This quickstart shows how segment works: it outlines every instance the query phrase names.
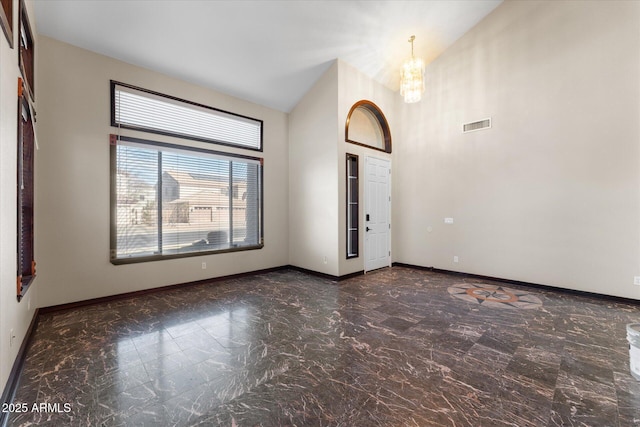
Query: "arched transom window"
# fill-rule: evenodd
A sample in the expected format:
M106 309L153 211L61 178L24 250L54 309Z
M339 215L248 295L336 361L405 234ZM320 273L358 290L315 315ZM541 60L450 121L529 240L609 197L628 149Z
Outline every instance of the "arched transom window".
M391 137L388 124L384 115L377 105L370 101L366 100L361 100L353 105L347 117L345 129L345 141L354 144L370 147L384 152L391 153Z

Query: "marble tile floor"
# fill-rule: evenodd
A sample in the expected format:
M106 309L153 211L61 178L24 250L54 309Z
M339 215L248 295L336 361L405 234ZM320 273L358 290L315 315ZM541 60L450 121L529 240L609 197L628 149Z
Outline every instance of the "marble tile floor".
M10 414L8 425L97 426L625 426L640 425L640 383L630 376L625 324L640 321L640 305L513 285L398 267L393 267L337 283L291 270L234 279L42 315L28 353L14 403L28 407L28 412ZM499 299L513 301L515 295L527 304L502 306ZM461 289L473 298L460 298Z

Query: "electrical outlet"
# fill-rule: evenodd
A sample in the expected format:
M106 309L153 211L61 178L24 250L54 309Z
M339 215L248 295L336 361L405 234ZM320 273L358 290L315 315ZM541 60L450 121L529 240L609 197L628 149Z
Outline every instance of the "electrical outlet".
M202 262L202 268L203 270L206 269L206 262Z
M640 286L640 276L635 276L634 279L634 285L636 285Z
M444 223L447 224L452 224L454 223L454 219L452 218L444 218Z
M459 260L458 256L454 256L453 258L453 262L456 263L460 262L459 261Z
M328 262L327 256L324 256L323 263L325 264L329 263Z

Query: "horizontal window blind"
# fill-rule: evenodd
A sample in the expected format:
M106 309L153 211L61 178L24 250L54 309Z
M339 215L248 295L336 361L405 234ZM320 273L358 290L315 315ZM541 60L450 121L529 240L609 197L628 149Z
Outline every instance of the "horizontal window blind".
M17 165L18 175L18 182L17 201L18 205L17 220L17 275L21 281L22 289L18 289L18 297L22 298L23 292L35 275L34 220L35 183L34 178L35 147L34 140L34 130L32 118L28 105L28 95L25 91L20 98L20 109L18 121L18 161Z
M262 121L219 110L138 88L112 81L112 125L157 133L165 134L257 150L262 150Z
M206 150L184 148L171 145L150 143L129 138L121 138L112 148L112 213L112 261L130 261L181 256L206 252L228 251L261 247L262 243L261 217L262 193L261 179L262 175L260 159L236 157Z

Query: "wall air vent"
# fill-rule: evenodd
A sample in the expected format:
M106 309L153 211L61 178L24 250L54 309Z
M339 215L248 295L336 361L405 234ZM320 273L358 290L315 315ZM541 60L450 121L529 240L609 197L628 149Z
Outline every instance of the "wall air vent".
M464 124L463 125L463 133L471 132L474 131L487 129L491 128L491 118L481 120Z

